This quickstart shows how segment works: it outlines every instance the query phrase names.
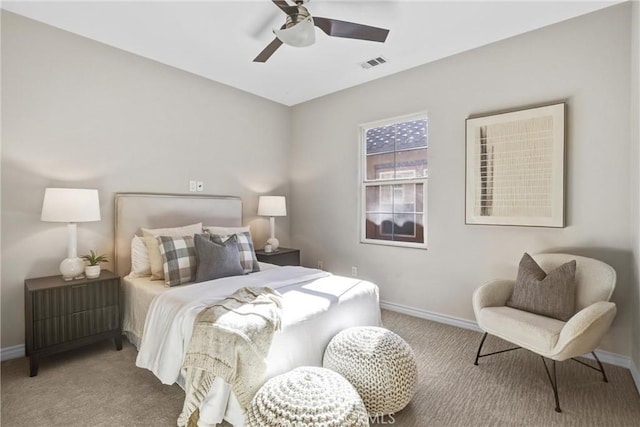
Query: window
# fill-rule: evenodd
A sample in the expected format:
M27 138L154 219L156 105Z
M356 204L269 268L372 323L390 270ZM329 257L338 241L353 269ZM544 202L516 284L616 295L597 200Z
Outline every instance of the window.
M361 179L361 242L421 248L426 248L426 236L424 228L426 221L426 194L428 171L427 159L428 137L428 120L425 113L411 116L363 125L360 127L362 159L360 173Z

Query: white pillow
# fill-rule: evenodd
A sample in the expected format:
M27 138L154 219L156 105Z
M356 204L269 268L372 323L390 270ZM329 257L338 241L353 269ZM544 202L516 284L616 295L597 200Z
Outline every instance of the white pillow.
M144 238L144 242L148 250L151 269L151 280L165 280L163 262L158 242L156 237L160 236L177 237L192 236L202 233L202 223L198 223L180 227L151 229L141 228Z
M134 236L131 243L131 276L136 277L146 277L151 275L151 268L149 256L149 253L142 237L138 236Z
M233 227L211 226L204 226L203 228L205 232L207 232L212 235L217 235L225 237L230 235L235 234L246 232L250 232L250 226L242 227Z

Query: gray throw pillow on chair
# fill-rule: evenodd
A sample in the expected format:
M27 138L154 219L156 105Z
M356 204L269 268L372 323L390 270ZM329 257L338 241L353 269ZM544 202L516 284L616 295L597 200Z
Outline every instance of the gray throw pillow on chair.
M240 257L238 248L237 237L233 235L223 242L219 241L215 242L210 239L208 235L197 234L194 238L197 258L196 282L200 282L224 277L240 275L244 275L244 270L240 262Z
M505 305L510 307L565 321L573 316L575 309L575 280L576 261L573 260L558 267L547 274L535 261L529 254L525 253L520 262L517 277L512 295Z

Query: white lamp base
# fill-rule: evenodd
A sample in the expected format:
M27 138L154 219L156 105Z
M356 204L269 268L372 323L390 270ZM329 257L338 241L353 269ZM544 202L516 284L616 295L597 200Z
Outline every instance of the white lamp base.
M277 238L273 237L272 237L267 240L267 244L271 245L272 251L277 251L279 246L279 241Z
M80 279L84 277L83 275L84 267L85 267L84 262L81 258L76 257L74 258L67 258L62 261L60 265L60 271L65 281L76 279Z

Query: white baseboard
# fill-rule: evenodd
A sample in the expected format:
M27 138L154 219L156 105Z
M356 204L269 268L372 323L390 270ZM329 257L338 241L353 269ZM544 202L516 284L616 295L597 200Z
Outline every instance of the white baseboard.
M4 361L12 359L20 358L25 356L25 347L24 343L16 346L7 347L0 349L0 361Z
M640 372L637 366L631 358L629 368L638 392L640 395Z
M381 308L400 313L437 322L454 326L479 332L483 332L478 326L476 322L468 320L419 309L385 301L381 301L380 304Z
M482 332L475 321L464 319L423 310L385 301L380 301L381 308L396 312L445 324L475 331ZM595 350L600 361L606 363L625 368L630 370L639 391L640 393L640 373L630 357L602 350ZM592 354L583 356L593 360Z
M629 369L631 369L632 362L630 357L598 349L599 350L595 350L596 353L601 362ZM586 354L582 357L584 357L591 360L595 360L591 354Z

